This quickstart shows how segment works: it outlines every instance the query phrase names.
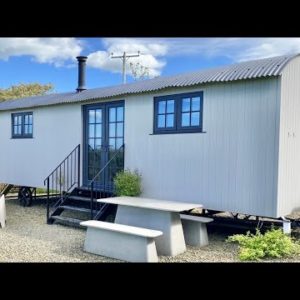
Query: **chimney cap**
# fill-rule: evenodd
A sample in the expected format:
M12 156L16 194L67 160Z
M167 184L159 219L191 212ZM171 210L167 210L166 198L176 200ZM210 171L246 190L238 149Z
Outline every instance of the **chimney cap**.
M86 56L78 56L76 57L78 61L86 61L88 57Z

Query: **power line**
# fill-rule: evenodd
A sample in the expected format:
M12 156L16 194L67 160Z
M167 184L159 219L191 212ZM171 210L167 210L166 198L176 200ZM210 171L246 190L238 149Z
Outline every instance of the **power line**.
M111 53L111 58L121 58L122 60L123 65L122 69L123 79L123 84L127 83L126 82L126 62L129 58L134 57L139 57L140 55L140 51L138 51L138 54L128 55L124 50L123 55L117 56L113 56L113 53Z

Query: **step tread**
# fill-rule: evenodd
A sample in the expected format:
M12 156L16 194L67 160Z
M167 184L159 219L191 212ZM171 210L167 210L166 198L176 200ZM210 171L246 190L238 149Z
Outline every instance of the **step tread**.
M88 202L90 202L91 197L90 199L90 197L78 196L72 195L67 199L74 200Z
M91 211L90 209L81 207L71 206L67 205L63 205L59 207L62 208L66 210L76 211L90 213ZM96 210L93 211L94 213L99 211Z
M81 226L80 224L83 220L67 217L59 216L58 216L52 216L51 218L57 221L63 222L65 223L69 223L73 225L76 225Z

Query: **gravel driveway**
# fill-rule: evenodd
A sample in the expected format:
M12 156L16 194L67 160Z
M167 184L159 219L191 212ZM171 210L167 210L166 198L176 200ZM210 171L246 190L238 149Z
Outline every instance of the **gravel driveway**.
M47 225L45 222L45 215L46 211L45 206L40 200L36 200L33 206L24 208L20 206L17 200L6 200L7 224L5 228L0 229L0 262L120 262L120 261L99 256L87 253L83 251L83 247L85 236L85 230L68 227L60 225ZM223 242L227 237L225 233L215 232L209 234L210 244L202 249L187 246L189 247L186 252L175 257L159 257L159 262L233 262L238 261L237 256L237 245ZM294 258L282 260L283 261L300 261L299 256Z

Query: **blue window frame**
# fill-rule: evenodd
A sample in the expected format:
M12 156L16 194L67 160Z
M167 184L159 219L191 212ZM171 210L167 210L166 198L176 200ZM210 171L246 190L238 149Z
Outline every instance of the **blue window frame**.
M25 112L21 113L13 113L12 116L12 138L32 138L33 136L33 113L31 112Z
M167 133L179 133L202 132L203 99L203 91L197 92L171 95L156 97L154 99L154 134Z

